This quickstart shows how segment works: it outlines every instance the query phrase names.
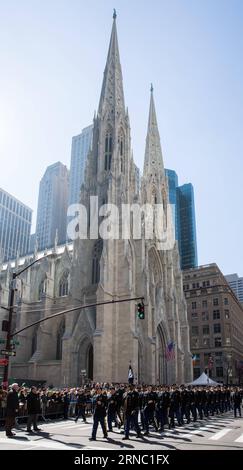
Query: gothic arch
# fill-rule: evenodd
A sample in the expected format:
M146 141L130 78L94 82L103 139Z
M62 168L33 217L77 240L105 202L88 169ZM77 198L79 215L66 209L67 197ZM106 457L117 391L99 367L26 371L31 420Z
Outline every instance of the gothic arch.
M62 339L65 332L65 319L63 319L59 325L57 332L56 352L56 360L61 360L62 358Z
M58 291L59 297L67 296L69 294L70 284L70 274L69 270L65 270L62 274L60 280L59 279Z
M78 352L77 369L77 381L78 385L81 385L82 381L82 371L86 372L85 378L91 380L93 379L93 364L94 360L93 345L90 338L88 336L84 336L81 340L79 344Z
M38 300L40 301L42 297L43 294L46 294L47 290L47 276L45 275L42 279L40 283L39 282L38 293Z
M166 331L162 323L162 321L158 326L156 332L156 348L155 352L156 360L156 382L160 384L166 384L168 379L167 363L166 358L166 349L168 342Z
M99 283L100 277L100 260L102 252L103 246L103 241L104 240L100 239L96 241L93 248L92 257L92 265L91 282L92 284L96 284Z
M37 343L38 333L38 329L36 328L31 339L31 358L34 355L37 349Z

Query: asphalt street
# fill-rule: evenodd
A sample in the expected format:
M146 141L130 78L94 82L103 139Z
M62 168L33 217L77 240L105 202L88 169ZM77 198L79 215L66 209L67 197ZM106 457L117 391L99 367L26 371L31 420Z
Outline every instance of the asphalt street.
M243 450L243 418L234 418L231 411L226 414L212 417L189 424L182 427L177 427L173 430L166 429L163 434L151 430L150 435L138 439L132 430L130 440L123 441L124 434L118 428L114 428L114 432L110 433L108 439L103 438L103 434L99 426L96 441L90 441L92 426L92 417L87 418L87 424L80 421L76 424L73 419L39 423L41 430L30 435L26 433L26 426L20 424L19 429L15 430L16 434L13 438L7 438L3 429L0 430L0 450L75 450L162 450L174 450L178 449L193 450L221 450L225 449L234 450Z

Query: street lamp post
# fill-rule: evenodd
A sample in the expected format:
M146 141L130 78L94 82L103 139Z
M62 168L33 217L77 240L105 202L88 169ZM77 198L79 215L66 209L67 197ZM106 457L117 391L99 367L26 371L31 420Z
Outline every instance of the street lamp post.
M13 272L12 276L12 280L10 282L9 304L8 308L9 314L7 326L7 334L5 348L6 351L9 352L11 348L11 338L12 322L13 316L14 302L16 286L16 280L19 275L20 275L35 264L45 258L47 257L45 256L35 260L27 266L18 272ZM9 363L9 355L5 354L5 361L3 377L3 386L6 390L8 386Z

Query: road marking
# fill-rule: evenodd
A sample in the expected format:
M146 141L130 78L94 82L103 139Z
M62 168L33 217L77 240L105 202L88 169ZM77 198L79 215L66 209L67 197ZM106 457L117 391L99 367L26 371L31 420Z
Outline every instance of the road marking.
M229 433L229 432L233 430L231 428L227 428L225 429L224 429L218 432L213 436L209 439L214 440L218 440L222 437Z
M234 441L236 442L243 442L243 434Z
M8 439L0 438L0 444L10 444L23 446L40 447L44 447L52 449L63 450L82 450L84 446L71 446L67 444L67 445L61 443L51 442L47 442L43 440L41 443L38 439L38 441L30 441L32 440L21 441L12 439Z

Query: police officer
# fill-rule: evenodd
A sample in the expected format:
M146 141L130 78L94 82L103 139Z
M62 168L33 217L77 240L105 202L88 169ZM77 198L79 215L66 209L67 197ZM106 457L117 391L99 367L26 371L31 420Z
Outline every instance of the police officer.
M125 435L122 440L129 439L129 433L131 425L133 425L137 433L136 437L138 438L141 437L141 432L140 428L138 424L139 399L139 394L137 390L135 390L135 388L134 384L130 384L128 387L127 392L125 392L123 399L123 406L125 421Z
M112 386L108 395L107 403L108 403L107 419L108 423L108 431L110 432L114 431L112 429L112 422L114 421L117 425L118 426L119 424L117 418L117 399L114 386Z
M96 393L93 398L94 398L94 411L93 424L92 435L90 439L91 440L96 440L96 435L99 422L100 424L104 435L104 439L108 437L105 420L106 414L106 410L107 400L106 395L102 394L102 390L100 386L97 387Z
M155 421L155 407L157 400L157 394L152 386L149 386L147 391L144 395L144 415L145 427L145 431L144 435L149 435L149 426L150 422L152 422L156 431L158 430L158 427Z

